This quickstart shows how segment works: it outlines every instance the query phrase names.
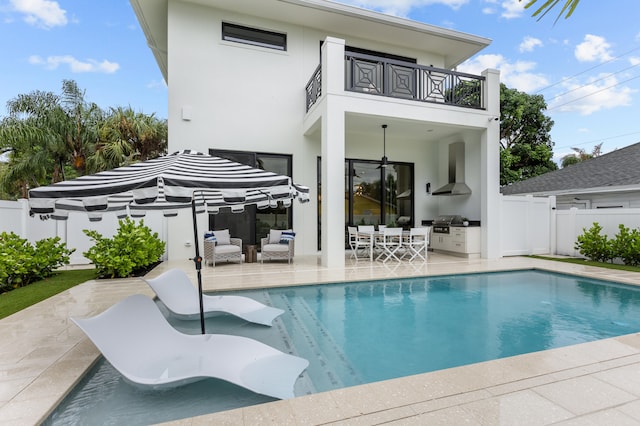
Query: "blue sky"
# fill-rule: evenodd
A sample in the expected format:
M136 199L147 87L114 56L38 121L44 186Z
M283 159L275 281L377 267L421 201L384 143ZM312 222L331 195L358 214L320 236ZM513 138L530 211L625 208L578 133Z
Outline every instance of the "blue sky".
M501 70L501 81L509 87L530 93L543 94L549 107L547 113L555 122L552 134L556 159L570 152L573 146L589 152L601 142L604 153L640 141L640 28L637 24L640 8L638 0L619 0L611 3L583 0L571 18L554 23L557 10L538 22L517 0L341 0L341 2L493 39L493 44L457 69L476 74L489 67ZM5 103L20 94L38 90L60 92L63 78L75 80L86 93L86 99L103 107L130 106L136 110L163 118L167 117L167 90L130 5L127 0L0 0L0 37L2 41L0 75L0 115L6 115Z

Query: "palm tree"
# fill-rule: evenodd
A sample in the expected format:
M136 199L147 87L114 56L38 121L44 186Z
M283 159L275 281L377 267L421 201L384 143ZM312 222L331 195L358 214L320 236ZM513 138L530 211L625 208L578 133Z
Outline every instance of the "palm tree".
M90 168L93 172L118 167L140 161L144 161L166 153L167 147L167 129L166 120L157 119L154 114L148 115L137 113L130 107L126 108L119 107L111 109L110 113L106 116L99 129L99 140L95 147L95 151L90 160Z
M65 179L65 168L69 163L78 175L85 174L86 169L85 160L97 139L96 126L102 118L103 112L94 104L89 104L84 101L84 92L80 91L76 83L70 80L63 80L62 96L49 92L35 91L28 94L21 94L7 103L8 115L0 124L0 140L2 140L2 147L11 148L14 153L8 167L21 170L31 183L35 179L43 182L46 176L50 177L50 182L54 183ZM19 161L25 161L24 166L18 166ZM17 170L9 174L18 173Z
M560 2L560 0L546 0L533 14L534 17L539 16L538 20L542 19L544 16ZM564 0L565 3L557 17L555 22L565 13L565 19L570 17L578 5L580 0ZM525 7L527 9L537 3L537 0L529 0ZM520 2L523 0L519 0Z
M84 99L85 92L80 90L75 81L69 80L63 80L62 104L64 112L67 116L67 120L60 120L59 122L63 127L57 131L64 136L65 142L65 152L70 157L72 166L80 176L87 173L87 159L93 152L94 145L98 140L98 126L103 121L104 112L94 103L87 103Z
M591 153L587 153L583 148L578 148L572 147L571 149L576 152L567 155L563 157L561 161L561 165L563 168L569 165L575 164L591 158L597 157L601 155L601 151L602 143L601 144L595 145Z
M8 116L0 119L0 152L11 151L8 162L0 168L0 197L5 198L27 197L28 189L44 184L53 183L70 178L156 157L167 151L167 122L150 115L135 112L130 108L112 108L108 115L95 104L86 102L84 98L85 93L79 89L75 81L63 79L62 92L60 96L50 92L37 91L19 95L7 103Z
M63 170L65 158L62 140L55 129L60 125L59 121L64 119L57 96L50 92L35 91L27 95L20 95L6 103L9 115L0 122L0 139L3 149L12 151L6 170L3 174L1 184L4 191L15 196L25 197L29 188L46 182L49 178L51 183L63 180Z

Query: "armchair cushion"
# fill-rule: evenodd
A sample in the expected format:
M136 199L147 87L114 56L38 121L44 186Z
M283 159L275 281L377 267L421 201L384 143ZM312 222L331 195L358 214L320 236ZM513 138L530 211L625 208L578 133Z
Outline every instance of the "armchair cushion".
M285 232L292 232L292 230L291 229L285 230L281 230L271 229L269 235L269 244L279 244L281 239L282 233Z
M230 234L228 229L223 229L225 230L217 230L213 232L215 238L216 244L216 245L220 246L221 245L228 245L231 243L230 238Z

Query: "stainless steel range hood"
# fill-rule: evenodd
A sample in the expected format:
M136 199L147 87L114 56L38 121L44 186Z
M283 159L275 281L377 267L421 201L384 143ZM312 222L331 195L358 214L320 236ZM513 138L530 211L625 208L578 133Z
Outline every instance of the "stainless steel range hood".
M449 153L448 176L449 180L447 184L433 191L432 195L446 196L459 195L469 195L473 191L464 183L465 177L465 147L464 142L457 142L449 145Z

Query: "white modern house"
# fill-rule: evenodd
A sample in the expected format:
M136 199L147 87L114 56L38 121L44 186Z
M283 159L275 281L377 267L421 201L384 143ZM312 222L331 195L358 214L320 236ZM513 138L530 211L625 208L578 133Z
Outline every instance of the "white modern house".
M480 226L480 255L484 258L499 257L499 120L499 72L490 69L477 76L455 72L457 66L487 46L489 39L322 0L130 0L168 87L169 150L194 149L292 176L294 181L312 187L312 205L296 205L286 210L249 210L242 214L222 213L211 217L209 228L227 228L247 244L258 243L271 226L296 230L296 254L321 254L322 265L333 267L344 266L345 230L348 224L399 224L407 227L425 224L441 215L461 215ZM188 219L169 228L169 257L188 257L191 251L181 243L190 230Z

